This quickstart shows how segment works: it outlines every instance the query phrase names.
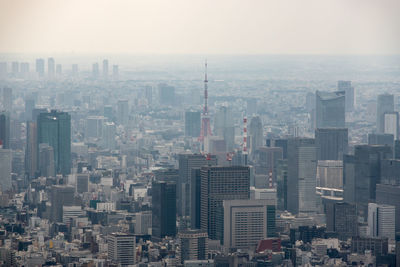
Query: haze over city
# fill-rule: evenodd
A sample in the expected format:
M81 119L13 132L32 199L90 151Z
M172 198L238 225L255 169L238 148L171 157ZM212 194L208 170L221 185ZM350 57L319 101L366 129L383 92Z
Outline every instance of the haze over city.
M370 0L192 1L171 0L123 1L0 0L0 266L157 267L374 266L400 266L400 1L390 0L374 1Z
M400 6L399 1L393 0L376 1L372 0L337 0L267 1L257 0L249 2L237 0L206 1L162 0L136 1L94 1L71 1L49 0L27 1L20 0L12 1L2 0L0 4L0 53L40 53L44 54L65 53L117 53L206 54L400 54L400 20L398 13Z

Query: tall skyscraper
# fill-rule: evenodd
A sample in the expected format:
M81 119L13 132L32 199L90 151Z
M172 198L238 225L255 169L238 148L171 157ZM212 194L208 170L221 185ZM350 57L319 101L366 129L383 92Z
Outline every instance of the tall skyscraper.
M0 78L6 78L7 74L7 62L0 62Z
M267 238L275 236L275 218L276 202L272 200L223 200L224 218L223 217L224 225L224 230L223 243L226 248L246 249L253 248L255 249L259 241Z
M166 105L172 105L176 104L175 97L175 87L171 86L168 85L163 83L158 85L159 99L159 104Z
M48 113L39 113L37 121L37 128L38 132L37 136L38 140L38 145L45 143L53 147L54 151L54 155L55 167L56 173L59 173L65 175L69 174L71 170L71 117L68 113L64 112L60 112L53 110Z
M55 177L56 172L55 167L54 154L54 150L52 146L50 146L46 143L42 143L40 144L39 145L39 156L38 160L39 164L39 168L38 169L41 176L48 177Z
M385 121L385 113L393 113L394 111L394 96L391 94L380 94L382 95L378 95L377 103L376 120L377 129L377 133L384 133L385 127L384 123Z
M48 58L48 77L51 79L55 77L55 62L54 58Z
M128 100L124 99L120 99L122 100L118 100L117 107L117 120L119 124L125 125L128 123L129 117L129 107Z
M178 233L179 243L179 248L177 256L181 264L188 260L204 260L208 259L208 236L206 231L198 230L185 230Z
M61 77L62 73L62 65L60 64L56 64L56 75L59 77Z
M201 229L207 231L210 239L217 240L223 240L223 200L245 199L249 199L250 195L250 169L246 166L223 167L219 166L213 167L209 166L207 167L202 167L200 171L201 173L201 217L200 219Z
M9 149L10 147L10 117L9 112L3 112L0 112L0 140L1 144L0 145L2 145L4 149Z
M92 78L97 79L99 75L99 64L97 63L93 63L92 66Z
M145 89L145 97L149 106L151 106L153 102L153 90L152 86L146 86Z
M103 62L103 78L106 79L108 78L109 68L109 64L107 59L104 59Z
M8 149L4 149L0 147L0 192L4 192L10 190L12 187L11 177L12 165L12 151Z
M246 102L246 109L247 117L255 116L257 113L257 99L255 98L248 98Z
M115 80L119 80L119 66L117 65L113 65L113 72L112 76L113 74L113 79Z
M12 72L12 74L14 77L18 77L19 73L19 62L12 62L11 68Z
M63 216L63 206L73 206L74 204L74 200L75 188L71 186L64 186L56 185L51 188L51 220L54 222L62 222Z
M35 107L35 100L32 98L26 98L25 101L25 120L28 121L32 121L32 113Z
M225 106L221 106L216 113L215 117L214 126L214 134L218 136L223 138L225 141L227 151L233 151L235 135L234 128L234 123L232 113L232 109L229 107Z
M355 99L354 96L354 87L352 87L351 81L338 81L338 91L345 91L345 102L346 112L350 112L354 110Z
M389 113L385 113L384 116L384 133L387 134L391 134L394 136L394 140L397 140L399 137L399 113L397 112L393 112Z
M176 183L172 182L158 181L152 183L152 236L158 239L164 238L165 236L174 237L176 234Z
M317 160L343 160L343 155L348 153L348 128L317 128L315 131L315 138L317 150Z
M326 215L327 231L332 232L336 232L340 240L347 240L347 239L358 235L358 224L357 209L355 204L351 204L343 202L337 203L327 203L326 208Z
M375 202L376 185L380 182L381 175L380 173L382 160L392 158L392 151L389 146L369 145L359 145L355 147L354 155L346 155L344 158L343 170L344 192L344 201L357 204L359 214L366 220L367 216L368 204L370 202Z
M196 138L200 135L201 119L201 113L198 111L186 111L185 114L185 136L192 137L196 137Z
M112 150L116 149L116 142L115 138L116 134L116 127L114 123L112 122L105 122L103 126L102 141L103 147L107 149Z
M264 145L265 141L264 140L263 131L263 127L261 119L259 116L256 116L251 118L249 128L249 139L248 137L249 143L250 153L253 154L255 153L257 149Z
M13 101L12 94L12 89L8 87L4 87L3 89L3 93L2 98L3 108L5 111L12 112L12 105Z
M191 206L190 211L190 228L193 229L199 229L201 228L201 224L200 219L201 221L201 175L200 168L193 168L192 171L190 186L190 202Z
M37 127L36 122L30 121L28 121L26 126L27 130L27 135L25 155L25 172L30 176L28 177L33 178L35 175L37 170L38 164L38 154L37 133Z
M316 212L316 194L315 190L316 186L316 169L317 165L316 154L315 140L308 138L294 138L288 140L288 180L287 182L288 210L294 214L303 213L311 213Z
M368 203L368 232L369 236L374 237L385 237L394 241L395 237L395 206L388 205L384 204Z
M190 199L191 177L192 173L192 169L197 168L208 165L217 165L217 159L215 156L211 156L209 161L204 155L198 154L179 154L179 179L177 184L178 212L179 215L188 216L190 215L190 206L191 208Z
M29 76L30 69L29 67L29 63L27 62L21 62L20 67L20 73L22 78L27 79Z
M133 266L136 262L136 236L131 234L123 233L112 233L108 235L107 244L108 242L108 256L111 262L119 264L122 266Z
M267 147L261 146L255 153L255 173L258 174L269 175L270 171L272 174L273 182L277 181L276 180L276 175L278 163L278 161L283 159L283 151L281 147Z
M345 92L343 91L330 92L316 91L316 112L315 116L316 120L316 128L327 128L332 127L345 128Z
M78 71L79 73L78 68L78 64L73 64L72 67L72 75L73 77L77 77L78 75Z
M37 73L39 77L43 77L45 72L45 63L44 59L36 59L36 73Z

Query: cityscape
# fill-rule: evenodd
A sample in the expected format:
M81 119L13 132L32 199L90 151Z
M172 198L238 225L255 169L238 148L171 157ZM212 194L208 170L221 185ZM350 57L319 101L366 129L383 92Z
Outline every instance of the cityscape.
M5 25L0 27L0 90L0 266L135 267L172 267L361 266L400 266L400 40L382 39L389 49L367 44L358 53L351 50L320 50L308 43L315 53L301 50L292 53L286 44L279 51L267 46L265 51L238 41L224 52L217 40L208 40L203 50L189 41L182 43L182 53L176 53L176 48L161 30L151 34L166 37L165 46L151 53L137 45L138 51L110 48L103 43L89 52L84 47L89 35L80 43L65 48L54 41L53 47L43 38L43 50L38 49L28 32L12 35ZM388 0L392 4L366 3L370 7L382 7L381 14L390 23L399 22L390 29L400 37L400 21L389 7L400 7L398 3ZM159 28L162 23L137 2L111 4L106 2L81 5L98 11L104 4L114 11L119 4L142 10ZM36 4L28 4L34 14L44 14L46 8L54 8L59 15L70 7L80 11L78 2L58 9L45 0L41 0ZM217 20L226 28L231 15L221 12ZM181 11L189 5L173 0L171 6ZM24 9L10 4L0 15ZM338 8L329 0L330 8L338 10L350 8L343 0ZM186 17L188 28L204 24ZM28 40L15 46L9 39L17 40L26 34ZM160 10L165 4L152 2L147 8ZM364 8L359 17L366 21L370 14ZM218 31L217 27L209 29L211 37ZM251 21L246 9L242 19ZM90 15L77 12L76 19ZM377 34L372 27L363 33ZM259 16L258 11L252 9L249 15ZM341 49L343 41L339 38L336 48ZM306 6L321 6L306 0ZM237 0L231 7L239 12ZM101 29L111 34L114 27ZM247 28L237 28L242 35ZM349 20L350 29L357 24ZM38 22L31 22L34 31ZM182 25L180 20L170 25ZM58 21L61 30L66 26Z

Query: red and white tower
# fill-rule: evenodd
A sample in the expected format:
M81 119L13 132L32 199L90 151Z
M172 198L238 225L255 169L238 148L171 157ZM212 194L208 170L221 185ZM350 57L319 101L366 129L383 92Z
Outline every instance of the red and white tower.
M205 71L204 90L204 104L202 116L201 130L199 138L198 137L199 141L204 142L204 140L207 136L211 136L212 135L210 123L210 118L208 112L208 88L207 69L207 60L205 63Z

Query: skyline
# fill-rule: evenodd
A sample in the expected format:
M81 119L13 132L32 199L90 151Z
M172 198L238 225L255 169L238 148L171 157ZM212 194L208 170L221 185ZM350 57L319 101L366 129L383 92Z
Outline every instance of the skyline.
M196 2L176 0L167 2L154 0L144 2L136 1L84 1L54 1L42 0L29 3L18 1L0 1L0 53L60 54L125 54L298 54L335 54L339 55L354 54L400 54L400 19L395 12L400 9L400 2L395 0L375 1L369 0L365 1L357 0L352 1L336 0L321 1L309 0L299 2L287 1L253 1L251 5L241 1L220 1L216 3L209 1Z

